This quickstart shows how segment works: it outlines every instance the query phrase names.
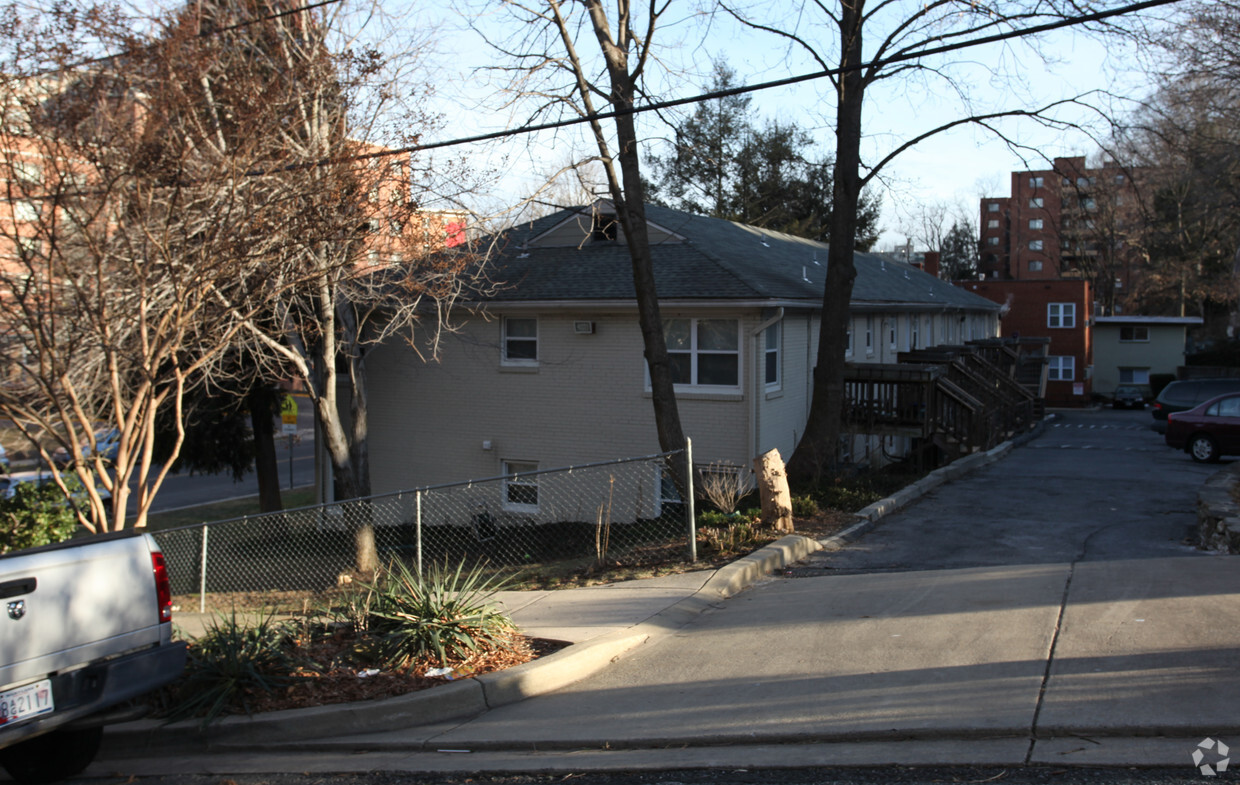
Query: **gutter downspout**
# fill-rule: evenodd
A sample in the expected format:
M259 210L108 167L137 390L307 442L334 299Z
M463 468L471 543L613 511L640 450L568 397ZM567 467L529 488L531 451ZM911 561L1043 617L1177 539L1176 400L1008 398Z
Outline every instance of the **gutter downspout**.
M749 444L748 449L750 463L757 457L758 421L759 413L758 398L760 394L764 392L765 382L765 374L756 372L760 369L764 369L765 363L758 360L764 360L764 347L760 347L758 343L764 331L784 318L786 308L779 306L774 316L756 326L751 332L751 336L754 340L754 391L751 397L750 418L750 425L748 437ZM783 350L781 345L780 350L780 359L782 360ZM779 336L782 344L783 335Z

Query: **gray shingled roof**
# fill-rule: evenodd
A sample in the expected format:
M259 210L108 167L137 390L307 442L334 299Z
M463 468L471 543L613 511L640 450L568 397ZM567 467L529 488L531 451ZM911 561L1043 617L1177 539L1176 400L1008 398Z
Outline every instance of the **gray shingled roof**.
M819 242L741 224L651 205L647 207L648 222L683 237L685 241L652 245L656 285L660 299L689 300L803 301L811 306L822 302L828 246ZM504 285L489 299L494 302L630 300L635 298L628 248L617 242L587 242L581 247L544 247L526 244L572 216L567 209L508 231L499 243L500 252L489 262L491 279ZM857 272L852 299L856 305L894 303L943 306L976 310L998 310L997 304L911 267L860 252L855 257Z

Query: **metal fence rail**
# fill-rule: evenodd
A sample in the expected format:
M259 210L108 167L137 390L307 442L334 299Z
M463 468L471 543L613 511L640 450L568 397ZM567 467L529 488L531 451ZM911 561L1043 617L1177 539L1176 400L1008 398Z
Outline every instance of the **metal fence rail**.
M380 561L400 559L417 568L432 562L482 564L507 576L606 565L654 563L672 558L694 558L693 505L679 502L666 467L677 452L419 488L379 496L152 532L167 558L175 595L198 594L200 611L205 608L208 593L320 592L333 587L355 565L355 534L361 527L373 528ZM692 476L684 498L693 499Z

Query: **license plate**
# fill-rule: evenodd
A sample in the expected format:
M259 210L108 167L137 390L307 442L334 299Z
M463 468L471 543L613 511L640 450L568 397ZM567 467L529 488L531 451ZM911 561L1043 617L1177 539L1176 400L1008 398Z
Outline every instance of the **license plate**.
M25 719L53 712L54 706L50 680L44 680L0 693L0 727Z

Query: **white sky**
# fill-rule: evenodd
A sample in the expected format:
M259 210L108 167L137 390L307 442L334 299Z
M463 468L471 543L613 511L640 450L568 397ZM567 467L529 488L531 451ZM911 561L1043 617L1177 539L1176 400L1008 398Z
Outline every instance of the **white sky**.
M1029 120L999 122L1006 135L1031 149L1016 151L980 129L967 127L941 134L904 153L883 171L883 181L876 186L883 199L881 250L905 239L924 204L945 203L959 207L976 220L977 200L982 196L1007 196L1011 170L1045 167L1046 160L1057 156L1097 154L1098 147L1087 132L1047 129ZM1112 42L1107 44L1067 30L1043 40L1038 55L1019 45L1001 48L996 45L955 53L951 68L977 110L1028 108L1098 89L1137 99L1149 92L1148 80L1136 70L1134 53ZM660 31L668 47L659 51L675 76L654 70L661 98L688 96L703 91L713 57L724 56L742 83L754 83L817 70L807 60L792 60L784 46L773 39L734 29L717 20L708 29L697 16L687 15ZM502 61L451 17L441 17L430 62L437 71L438 101L447 121L440 138L455 138L518 126L525 118L494 110L497 94L476 69ZM874 86L867 93L863 155L871 163L905 141L961 114L961 102L945 91L942 81L894 80ZM487 205L510 202L534 190L550 170L594 150L580 130L569 130L460 149L479 166L496 168ZM833 146L832 99L828 80L753 94L758 116L798 122L812 131L825 152ZM1060 117L1088 124L1103 139L1106 125L1097 113L1078 109L1061 112ZM647 114L638 129L646 137L666 137L667 128ZM591 37L577 42L582 52L598 51ZM660 149L651 143L645 153Z

